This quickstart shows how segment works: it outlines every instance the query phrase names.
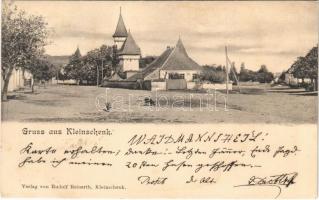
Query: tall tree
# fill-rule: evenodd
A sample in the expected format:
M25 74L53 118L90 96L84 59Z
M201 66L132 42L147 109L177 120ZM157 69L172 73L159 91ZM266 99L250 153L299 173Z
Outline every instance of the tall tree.
M36 81L47 81L56 75L56 70L55 66L44 58L36 58L29 66L29 70L33 76L33 79ZM31 87L33 93L34 90L34 85L32 83Z
M267 66L263 64L262 66L261 64L260 70L259 68L258 73L268 73L268 71Z
M297 58L297 60L292 64L291 68L290 68L294 77L302 79L303 83L304 82L304 78L308 78L311 79L311 82L314 83L314 89L317 90L318 88L317 81L318 83L318 48L319 47L315 46L303 57L302 56Z
M269 72L266 65L261 65L260 69L257 71L256 76L257 81L261 83L270 83L274 78L274 77L273 73Z
M105 45L102 45L100 48L100 57L103 62L101 64L102 68L100 70L104 73L101 73L101 75L102 81L105 77L109 77L113 74L112 73L114 70L112 63L113 59L113 47ZM103 78L102 76L103 74Z
M99 48L89 51L86 55L82 56L78 48L70 58L69 63L65 66L64 71L68 79L76 79L79 83L83 83L84 80L90 83L102 83L102 80L106 77L110 77L115 69L113 67L113 49L111 46L103 45Z
M318 90L318 46L315 46L309 51L305 57L307 64L308 68L307 73L308 71L308 77L311 79L312 83L314 79L314 90Z
M308 73L309 67L305 58L306 57L298 57L296 61L294 62L292 66L293 69L293 73L294 77L301 79L302 79L302 83L304 83L304 79L306 78L310 78L308 77Z
M29 66L37 58L42 56L44 52L44 47L47 43L46 39L49 33L47 28L47 24L42 16L27 15L25 11L20 10L10 2L3 1L2 5L1 26L2 33L1 44L2 51L1 52L1 63L2 77L4 82L2 90L2 100L7 100L7 94L9 82L11 76L14 69L21 68L25 68Z
M81 79L79 72L80 71L82 66L81 57L82 57L78 46L76 50L73 55L71 55L69 59L69 63L65 66L64 71L68 79L74 79L78 81Z

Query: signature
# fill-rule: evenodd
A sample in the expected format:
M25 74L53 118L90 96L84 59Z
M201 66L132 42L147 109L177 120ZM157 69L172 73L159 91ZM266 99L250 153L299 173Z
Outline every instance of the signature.
M166 177L159 177L153 178L149 176L140 176L139 175L138 180L141 184L148 185L164 185L165 183L168 178Z
M295 180L298 175L298 173L297 172L294 172L290 173L285 173L277 175L274 175L266 177L261 177L253 176L248 180L248 184L239 185L233 186L236 187L255 186L268 186L278 188L278 192L275 198L279 197L281 193L282 189L282 187L286 187L287 188L291 185L295 184L296 183Z

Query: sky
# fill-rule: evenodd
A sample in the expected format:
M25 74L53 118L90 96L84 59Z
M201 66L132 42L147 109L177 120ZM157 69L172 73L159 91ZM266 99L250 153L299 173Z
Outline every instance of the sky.
M46 53L52 55L69 55L73 53L78 45L82 54L104 44L113 45L112 35L115 30L121 8L124 21L126 28L130 30L136 42L141 49L143 56L150 55L159 55L169 46L174 46L180 36L190 57L200 64L218 64L225 65L225 46L227 46L229 58L234 61L238 70L243 61L248 69L256 70L264 63L271 72L281 72L289 68L298 56L303 56L314 46L318 45L318 2L284 2L276 1L264 2L230 1L226 2L218 1L188 2L184 1L174 2L114 1L16 1L17 6L30 14L40 15L44 16L52 33L49 39L51 43L46 48Z

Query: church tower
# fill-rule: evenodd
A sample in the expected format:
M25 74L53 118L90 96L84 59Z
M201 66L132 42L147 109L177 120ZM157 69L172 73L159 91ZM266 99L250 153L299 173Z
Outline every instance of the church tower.
M116 29L114 35L113 33L114 42L116 46L117 50L117 55L119 59L119 67L120 71L124 73L126 76L126 78L128 78L135 74L139 71L139 61L141 56L141 52L139 47L136 43L130 31L127 31L122 16L121 11L120 9L120 14Z
M130 31L129 30L128 35L124 43L118 53L119 58L120 62L121 70L126 73L126 78L128 78L134 74L138 71L139 71L139 61L141 56L141 52L139 47L136 43Z
M119 50L122 48L122 47L125 41L128 36L127 30L124 23L121 13L121 7L120 10L120 14L116 29L114 34L113 35L114 43L116 46L118 51Z

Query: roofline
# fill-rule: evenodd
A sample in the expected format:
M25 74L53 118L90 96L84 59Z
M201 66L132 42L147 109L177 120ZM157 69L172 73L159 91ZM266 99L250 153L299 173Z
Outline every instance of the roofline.
M176 49L176 47L174 47L174 49L170 52L169 57L168 55L165 61L159 68L163 68L163 66L167 63L169 58L170 58L172 54Z

